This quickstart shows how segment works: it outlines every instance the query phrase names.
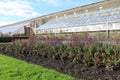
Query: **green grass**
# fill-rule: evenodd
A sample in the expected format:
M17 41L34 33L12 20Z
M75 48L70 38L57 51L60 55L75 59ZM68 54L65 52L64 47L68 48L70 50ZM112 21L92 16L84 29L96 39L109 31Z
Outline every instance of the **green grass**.
M23 61L18 60L10 57L5 56L0 54L0 80L76 80L76 79L70 76L57 72L54 70L47 69L40 66L35 65L33 64L29 64Z

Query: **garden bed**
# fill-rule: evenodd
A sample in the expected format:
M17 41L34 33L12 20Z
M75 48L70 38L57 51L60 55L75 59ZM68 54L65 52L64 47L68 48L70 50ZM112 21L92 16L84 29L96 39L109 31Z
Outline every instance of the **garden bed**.
M110 43L102 43L96 40L91 38L87 38L83 40L82 39L78 39L75 37L70 40L70 43L65 44L64 45L60 39L47 39L43 41L42 42L37 39L20 40L16 41L11 44L1 44L0 47L0 51L6 55L10 56L23 60L27 61L29 63L34 63L39 65L50 69L54 69L58 71L75 77L79 79L80 78L87 80L120 80L120 46L118 41L114 43L108 44Z
M93 67L87 67L82 65L70 64L68 63L70 62L60 61L62 60L57 61L59 60L50 60L46 58L44 58L37 56L26 55L24 54L25 55L21 54L11 53L4 51L2 51L4 55L10 56L15 58L23 60L29 63L33 63L50 69L55 69L56 71L70 75L79 79L92 80L99 80L97 79L102 80L120 80L120 69L116 71L108 71L103 68L97 67L91 66Z

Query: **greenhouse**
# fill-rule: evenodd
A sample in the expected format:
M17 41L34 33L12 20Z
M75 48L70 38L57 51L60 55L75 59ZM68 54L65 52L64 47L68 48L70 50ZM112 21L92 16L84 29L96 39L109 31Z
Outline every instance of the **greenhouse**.
M51 20L37 28L36 30L38 34L41 33L53 33L68 32L76 32L91 31L97 31L112 30L119 30L120 28L119 23L120 25L120 8L113 8L111 9L102 10L100 11L101 10L98 11L88 12L80 14L76 14L62 17L56 17L55 19Z

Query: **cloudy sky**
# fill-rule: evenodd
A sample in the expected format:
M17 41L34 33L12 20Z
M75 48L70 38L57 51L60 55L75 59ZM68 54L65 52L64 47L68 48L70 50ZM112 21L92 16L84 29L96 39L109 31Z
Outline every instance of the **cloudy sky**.
M17 22L26 20L40 16L47 14L48 14L64 10L80 6L92 3L102 1L100 0L0 0L0 26L8 24Z

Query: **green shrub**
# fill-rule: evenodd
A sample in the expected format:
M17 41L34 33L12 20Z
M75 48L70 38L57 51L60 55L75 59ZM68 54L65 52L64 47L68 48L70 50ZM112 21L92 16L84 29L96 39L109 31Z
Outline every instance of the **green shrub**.
M88 44L84 42L78 42L80 43L76 45L68 44L47 44L40 42L34 41L34 40L29 42L29 40L21 40L23 41L19 41L9 44L0 44L0 51L6 51L12 53L21 53L23 55L25 54L34 56L38 56L46 58L53 60L61 60L69 62L71 64L81 64L87 66L93 66L93 65L97 67L103 67L108 70L116 70L120 68L120 46L116 44L105 44L97 42L92 44Z
M9 42L11 42L17 40L28 39L30 37L0 37L0 43Z

